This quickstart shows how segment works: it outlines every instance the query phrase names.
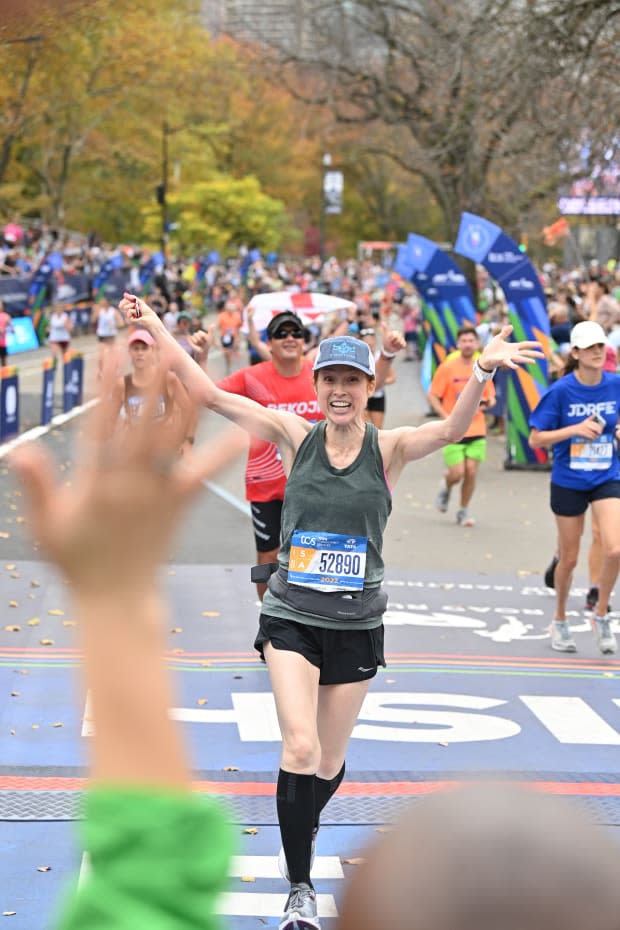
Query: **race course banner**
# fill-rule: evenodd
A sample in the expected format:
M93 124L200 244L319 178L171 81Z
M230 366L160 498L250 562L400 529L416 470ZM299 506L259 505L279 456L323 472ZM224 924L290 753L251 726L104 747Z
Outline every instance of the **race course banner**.
M17 368L11 366L7 366L0 369L0 440L9 439L19 433L19 397Z
M83 394L83 356L78 353L68 353L63 366L63 412L68 413L77 405L82 404Z
M507 302L509 321L513 327L512 340L539 340L547 358L550 353L550 329L544 293L536 271L529 257L520 251L516 243L498 226L485 219L469 213L463 213L455 248L456 252L484 266L503 291ZM506 468L526 468L547 467L548 457L546 450L530 448L528 442L530 414L549 385L546 358L537 360L535 364L509 371L507 397L507 453Z
M462 270L450 255L443 251L432 241L422 236L410 232L406 245L400 246L395 265L395 270L414 284L423 297L423 313L424 325L428 341L425 353L425 363L422 367L423 388L428 389L433 374L437 367L455 347L457 330L466 323L475 326L476 318L473 296L468 282Z
M7 350L8 356L35 349L39 347L39 341L36 334L31 317L17 317L12 319L12 329L7 335Z
M28 305L29 290L32 278L30 275L25 277L5 276L0 277L0 300L4 305L6 311L12 316L20 315L24 313Z

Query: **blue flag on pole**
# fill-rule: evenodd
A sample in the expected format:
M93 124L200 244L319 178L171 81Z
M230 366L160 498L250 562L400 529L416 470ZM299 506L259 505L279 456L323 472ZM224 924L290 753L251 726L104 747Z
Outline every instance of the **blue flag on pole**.
M455 346L457 330L466 322L475 325L476 319L473 297L469 284L462 270L450 255L443 251L431 240L410 232L405 246L399 247L395 269L404 277L399 268L409 272L408 279L414 283L423 296L423 316L426 333L431 346L429 363L428 348L425 354L426 363L423 367L423 386L427 389L435 369Z
M547 357L550 351L550 329L544 293L535 268L528 256L520 251L516 243L497 225L481 217L463 212L455 248L456 252L484 266L503 291L507 302L509 320L513 328L512 338L516 341L539 340ZM540 359L535 364L509 372L507 400L507 433L508 455L506 467L544 466L548 460L547 451L540 449L534 450L528 445L529 416L548 386L549 380L546 359Z

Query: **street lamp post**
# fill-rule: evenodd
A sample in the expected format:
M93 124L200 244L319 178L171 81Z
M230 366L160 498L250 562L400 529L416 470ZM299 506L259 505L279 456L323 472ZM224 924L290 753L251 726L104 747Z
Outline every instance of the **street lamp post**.
M161 182L158 188L158 198L161 208L161 246L162 252L165 257L168 238L168 226L169 226L167 197L169 164L168 145L168 137L170 133L170 128L168 123L165 119L162 124L162 141L161 164Z
M332 161L331 153L324 153L322 157L321 184L321 201L319 227L319 251L321 263L323 263L325 256L326 215L325 177L326 171L330 166Z

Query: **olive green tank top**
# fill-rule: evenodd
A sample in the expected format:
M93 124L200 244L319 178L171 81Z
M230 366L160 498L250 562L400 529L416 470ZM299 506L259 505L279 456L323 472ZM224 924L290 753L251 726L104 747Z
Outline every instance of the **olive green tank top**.
M368 423L360 452L354 461L344 468L335 468L330 464L325 448L325 420L314 425L300 446L287 482L282 513L281 533L282 543L279 555L279 565L288 571L292 537L295 531L328 533L367 538L366 561L364 579L364 588L378 587L383 582L384 566L382 556L383 533L392 508L392 499L386 478L375 425ZM331 629L370 629L381 624L381 616L359 621L330 620L290 608L267 589L263 602L263 612L272 616Z

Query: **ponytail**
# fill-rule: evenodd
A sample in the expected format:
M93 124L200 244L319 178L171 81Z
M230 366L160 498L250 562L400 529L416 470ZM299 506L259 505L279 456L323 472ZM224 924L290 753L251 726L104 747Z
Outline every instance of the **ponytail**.
M563 377L571 373L577 368L579 364L579 360L569 353L567 357L565 365L561 375Z

